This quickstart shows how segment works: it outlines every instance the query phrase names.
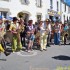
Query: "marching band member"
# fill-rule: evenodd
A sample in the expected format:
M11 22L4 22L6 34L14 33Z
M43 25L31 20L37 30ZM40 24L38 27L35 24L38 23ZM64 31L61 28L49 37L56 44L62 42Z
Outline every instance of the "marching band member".
M65 45L67 40L68 34L68 30L69 28L67 23L66 22L63 29L64 31L64 45Z
M30 34L29 38L28 49L27 48L28 52L31 50L32 50L35 37L34 33L35 31L34 25L33 24L33 20L29 20L28 23L28 32L27 30L28 34L27 32L28 36Z
M60 39L61 27L59 23L60 22L56 22L54 28L55 32L54 35L54 44L56 45L60 45Z
M18 23L17 22L18 19L15 17L13 17L13 23L11 23L9 31L10 30L11 31L13 35L12 46L12 51L21 50L22 48L20 37L20 28Z
M0 53L3 52L7 57L10 53L7 52L5 43L4 38L5 31L3 26L2 23L3 23L2 16L0 16Z
M41 51L46 50L48 49L46 49L47 39L47 33L45 23L42 22L44 21L40 21L39 25L40 31L40 41Z
M24 42L24 32L25 28L24 21L21 17L19 21L20 30L20 34L22 46L25 44L23 44Z
M47 42L47 46L49 46L50 48L50 46L51 34L52 29L51 26L51 22L48 18L46 21L47 28L48 30L47 34L48 34Z

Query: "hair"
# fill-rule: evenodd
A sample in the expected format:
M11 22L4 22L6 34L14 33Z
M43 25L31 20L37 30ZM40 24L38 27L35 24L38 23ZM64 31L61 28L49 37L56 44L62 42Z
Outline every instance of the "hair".
M18 20L17 17L13 17L13 22Z

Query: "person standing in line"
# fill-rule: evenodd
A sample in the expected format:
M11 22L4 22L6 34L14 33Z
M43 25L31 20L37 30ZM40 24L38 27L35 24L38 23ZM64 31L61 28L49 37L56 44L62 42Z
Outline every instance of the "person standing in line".
M12 44L12 50L13 52L19 50L23 49L22 48L22 46L20 38L20 28L18 23L17 22L18 18L17 20L17 17L13 17L13 23L11 23L9 30L11 31L13 35Z

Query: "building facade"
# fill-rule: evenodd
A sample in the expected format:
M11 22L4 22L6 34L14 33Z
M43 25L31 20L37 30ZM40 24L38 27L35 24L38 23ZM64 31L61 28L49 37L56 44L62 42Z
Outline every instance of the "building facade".
M70 7L67 5L62 1L61 2L61 12L62 12L61 16L62 22L67 21L69 20L70 14L69 9Z
M65 19L67 21L68 20L70 16L69 17L68 6L60 0L0 0L0 15L4 17L5 18L8 16L12 17L17 16L19 12L23 12L24 14L23 18L25 19L23 20L29 21L27 20L31 19L35 22L40 20L44 20L50 18L52 21L61 20L63 23Z

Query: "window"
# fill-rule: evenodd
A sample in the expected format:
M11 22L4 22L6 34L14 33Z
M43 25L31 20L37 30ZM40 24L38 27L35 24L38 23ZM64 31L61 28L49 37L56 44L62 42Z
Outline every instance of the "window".
M64 22L65 20L65 14L64 16Z
M57 11L59 11L59 2L57 0Z
M42 16L40 14L38 15L37 16L37 21L40 21Z
M68 7L68 13L70 13L70 7Z
M52 0L50 0L50 9L54 8L53 7L53 3Z
M42 7L42 0L36 0L36 6L38 7Z
M8 15L8 12L6 11L0 11L0 15L4 17L5 19Z
M21 3L24 4L28 5L29 4L29 0L21 0Z
M65 13L66 11L66 3L65 5Z

